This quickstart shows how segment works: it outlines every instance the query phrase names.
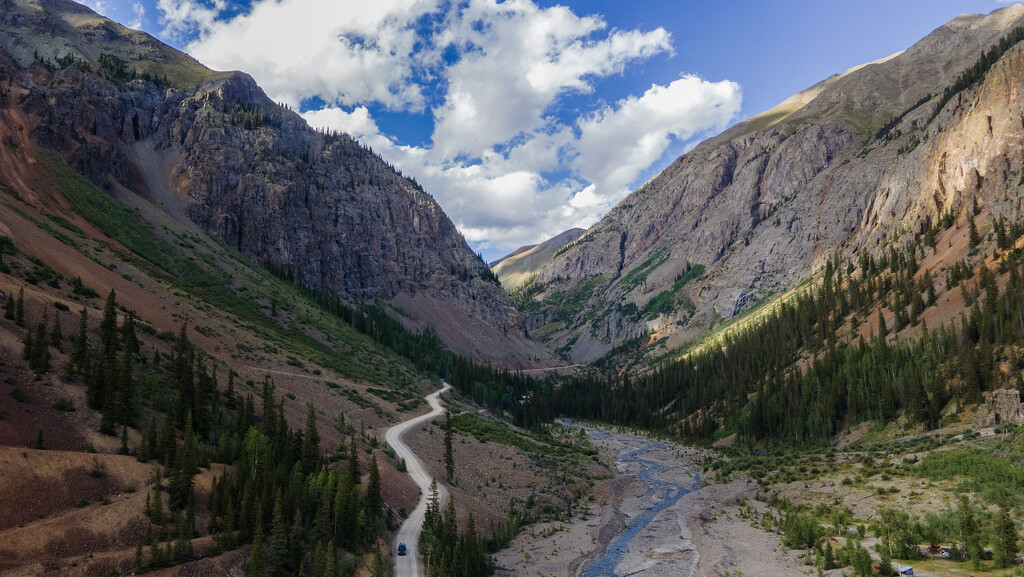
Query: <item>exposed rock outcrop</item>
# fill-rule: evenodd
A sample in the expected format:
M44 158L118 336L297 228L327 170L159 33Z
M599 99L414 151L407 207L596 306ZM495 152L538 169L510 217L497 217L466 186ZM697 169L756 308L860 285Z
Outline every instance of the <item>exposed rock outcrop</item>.
M357 304L380 299L402 305L401 320L419 329L431 323L440 336L463 353L517 368L549 357L543 348L526 337L519 315L485 263L470 250L461 234L427 192L345 134L325 134L312 130L299 115L271 101L247 74L213 72L143 33L123 28L67 0L25 0L0 11L0 51L8 80L18 78L24 89L18 105L26 115L37 120L31 135L36 142L55 151L84 176L118 194L134 194L163 205L172 216L187 218L259 263L306 286L336 293Z
M1014 389L1001 389L984 393L984 403L980 405L976 417L976 426L987 426L1007 424L1024 425L1024 407L1021 403L1019 390Z

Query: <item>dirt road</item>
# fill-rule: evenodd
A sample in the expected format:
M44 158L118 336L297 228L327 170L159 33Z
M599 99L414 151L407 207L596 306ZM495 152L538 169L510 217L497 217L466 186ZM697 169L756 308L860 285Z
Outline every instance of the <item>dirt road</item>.
M421 498L416 508L406 519L401 526L396 536L392 552L395 559L395 577L423 577L425 573L418 551L418 545L427 504L429 487L433 478L429 474L422 462L409 447L401 440L401 436L408 430L442 414L443 410L439 401L439 395L449 389L450 385L446 383L442 389L425 397L432 410L428 413L411 419L390 428L386 433L386 441L396 452L400 459L405 459L408 473L420 488ZM445 503L447 496L447 489L439 483L438 490L441 505ZM399 543L404 543L407 548L407 555L399 556L397 552Z

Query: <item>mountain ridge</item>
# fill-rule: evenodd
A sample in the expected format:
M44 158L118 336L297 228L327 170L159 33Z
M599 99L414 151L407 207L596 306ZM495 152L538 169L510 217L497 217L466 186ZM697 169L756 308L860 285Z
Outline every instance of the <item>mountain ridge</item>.
M249 76L238 72L214 72L143 33L126 29L66 0L33 0L8 4L0 21L4 33L3 50L12 56L5 73L20 80L18 106L35 126L27 127L34 141L56 152L77 171L131 204L159 202L173 219L186 219L279 274L313 290L335 293L354 303L382 300L394 304L394 317L417 331L431 326L458 352L511 367L535 366L550 355L525 335L519 315L490 272L430 195L347 135L314 131L299 115L272 102Z
M1024 6L1014 5L983 16L960 16L904 51L818 83L806 104L772 109L786 117L764 127L765 115L751 118L696 146L616 206L581 239L548 263L524 289L532 296L522 309L531 333L581 363L595 360L625 342L639 340L657 347L641 347L643 353L662 354L702 335L718 323L799 284L836 253L855 258L860 250L877 251L934 221L945 211L961 212L976 196L987 211L996 208L1010 216L1020 209L995 194L995 186L1014 186L1005 174L1018 170L1019 160L1005 150L1021 146L1021 134L1008 121L980 132L971 111L990 106L989 102L963 104L964 92L933 113L942 93L987 50L1024 21ZM981 87L967 87L970 94L1018 72L1019 44L1005 54ZM1000 119L1016 117L1019 101L1005 80L991 94ZM683 280L685 268L698 264L706 268L703 278ZM983 173L1009 157L1012 163L991 178ZM980 162L963 153L964 147L973 147L985 156Z
M513 292L529 280L558 251L567 245L579 239L586 231L580 228L572 228L537 244L520 247L511 253L500 258L490 264L492 270L507 291Z

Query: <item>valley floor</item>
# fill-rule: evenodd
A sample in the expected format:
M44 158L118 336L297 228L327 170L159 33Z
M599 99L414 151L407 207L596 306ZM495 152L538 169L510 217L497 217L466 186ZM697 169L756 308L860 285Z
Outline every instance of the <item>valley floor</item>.
M660 575L696 576L725 574L793 576L803 575L806 568L798 558L798 553L781 547L778 535L754 527L740 517L740 500L753 498L758 486L747 479L697 488L665 506L672 498L672 485L688 488L700 485L700 478L694 476L710 453L700 449L652 441L639 435L587 428L591 441L618 473L614 478L596 483L592 498L570 523L545 523L532 526L495 557L498 575L535 575L549 577L574 577L578 575L607 575L610 567L616 576L654 577ZM643 516L659 506L665 507L648 520ZM642 449L642 463L630 457ZM619 537L631 527L631 540ZM661 484L652 490L652 482ZM639 521L643 528L632 525Z

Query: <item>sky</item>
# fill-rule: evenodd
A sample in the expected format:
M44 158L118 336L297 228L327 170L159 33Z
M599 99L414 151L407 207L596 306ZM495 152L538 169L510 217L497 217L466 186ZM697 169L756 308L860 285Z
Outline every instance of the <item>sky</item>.
M85 0L92 9L126 26L142 29L216 70L242 70L252 75L271 98L300 112L311 125L347 132L420 183L438 201L472 246L490 262L522 245L540 242L572 227L589 227L624 197L698 143L835 73L904 49L960 13L986 13L1008 4L998 0L730 0L726 1L620 0L247 0Z

